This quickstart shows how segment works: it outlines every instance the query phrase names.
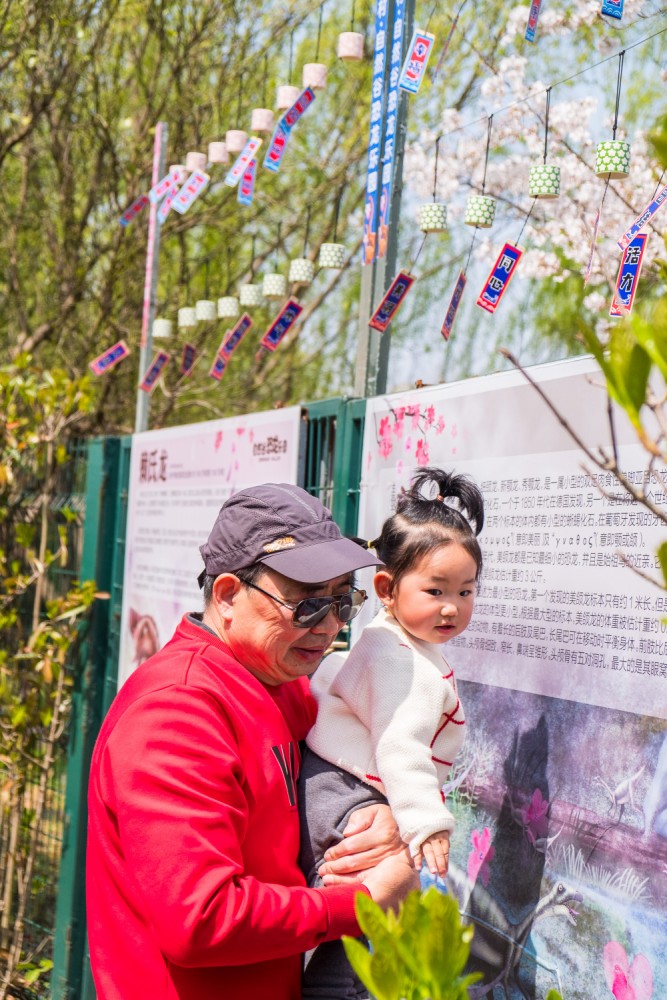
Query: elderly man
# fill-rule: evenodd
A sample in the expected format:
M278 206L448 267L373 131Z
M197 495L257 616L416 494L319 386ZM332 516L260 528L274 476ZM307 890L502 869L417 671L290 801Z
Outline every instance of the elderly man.
M360 932L354 914L355 893L366 892L383 907L394 906L419 882L401 847L385 805L354 814L356 832L335 849L340 871L359 868L358 882L339 875L322 888L309 890L298 867L299 831L296 791L301 743L317 714L307 681L342 625L358 614L366 595L353 586L353 571L378 561L359 545L342 537L327 509L296 486L273 484L240 491L223 505L206 544L202 546L205 613L186 615L165 647L139 667L121 689L102 727L93 756L90 779L87 893L90 956L99 1000L301 1000L301 954L324 942Z

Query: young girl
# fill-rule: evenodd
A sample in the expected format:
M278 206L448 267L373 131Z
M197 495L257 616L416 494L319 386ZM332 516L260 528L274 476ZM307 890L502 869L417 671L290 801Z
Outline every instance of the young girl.
M442 644L462 633L470 622L483 559L477 537L484 523L482 494L470 478L426 468L414 476L410 490L399 496L396 511L384 524L379 538L371 544L384 565L373 581L383 607L348 653L328 656L310 681L318 706L317 721L308 735L299 784L301 819L301 864L310 886L322 884L317 873L327 849L342 839L342 831L353 811L372 802L387 802L418 869L424 860L432 874L447 875L450 838L454 820L440 791L463 741L465 720L452 670L442 652ZM306 959L303 998L354 998L368 995L348 964L341 941L321 945Z

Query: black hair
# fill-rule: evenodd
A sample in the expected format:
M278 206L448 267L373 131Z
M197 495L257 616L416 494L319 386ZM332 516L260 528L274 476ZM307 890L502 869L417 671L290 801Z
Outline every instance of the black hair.
M424 468L412 478L410 489L399 494L395 513L386 520L379 537L370 544L391 574L394 584L422 558L439 545L455 542L463 546L477 564L476 580L479 581L482 570L482 553L477 537L484 525L484 503L481 491L470 477L446 472L437 468Z
M261 562L256 562L250 566L234 571L234 575L239 579L245 587L255 582L266 568ZM220 574L205 574L201 586L204 604L204 608L208 607L212 599L213 585L215 581Z

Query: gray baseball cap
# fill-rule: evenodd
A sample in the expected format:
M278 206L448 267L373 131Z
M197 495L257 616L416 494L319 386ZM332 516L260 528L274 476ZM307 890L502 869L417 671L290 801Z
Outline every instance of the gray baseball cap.
M368 566L383 565L368 549L342 535L329 510L316 498L297 486L289 484L264 484L237 492L222 505L207 541L199 548L206 568L199 579L202 586L204 575L216 576L226 572L234 573L259 562L293 580L303 583L320 583Z

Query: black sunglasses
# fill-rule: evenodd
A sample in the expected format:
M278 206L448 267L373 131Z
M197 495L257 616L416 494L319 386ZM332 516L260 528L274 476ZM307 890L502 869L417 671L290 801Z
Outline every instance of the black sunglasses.
M356 617L367 598L366 591L356 588L345 594L328 597L310 597L299 601L295 604L289 603L252 583L247 583L243 585L258 591L292 611L292 622L296 627L309 628L324 620L331 609L341 623L347 623Z

